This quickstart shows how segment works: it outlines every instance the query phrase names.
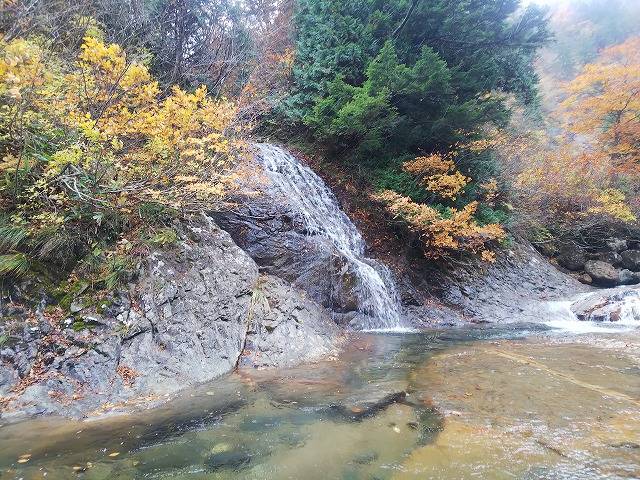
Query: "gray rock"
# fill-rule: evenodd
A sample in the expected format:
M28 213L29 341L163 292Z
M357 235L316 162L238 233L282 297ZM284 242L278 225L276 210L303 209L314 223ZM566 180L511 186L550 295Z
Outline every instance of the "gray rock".
M341 416L357 421L373 416L393 404L403 402L407 396L406 389L406 385L396 381L397 385L390 381L390 383L370 388L356 393L351 397L346 398L338 404L332 406L332 409Z
M605 252L598 255L597 260L604 261L602 262L608 263L614 266L620 266L623 262L622 257L619 253L615 252Z
M593 282L593 280L591 276L585 273L578 275L577 280L581 283L587 285L591 285Z
M586 258L584 251L577 247L573 247L564 250L557 258L558 263L563 267L571 271L579 271L584 269Z
M627 269L624 269L619 272L619 285L634 285L640 283L640 275L631 271Z
M593 279L593 283L600 286L605 286L609 287L619 285L619 272L610 264L601 261L593 260L588 260L585 265L585 272Z
M2 419L18 419L25 415L56 414L76 417L113 410L102 406L120 404L119 411L126 411L128 402L137 398L166 399L168 394L209 381L236 368L245 349L244 363L256 367L291 365L335 352L341 340L340 330L325 310L302 292L279 279L267 275L258 283L258 265L234 243L229 235L206 217L178 227L181 241L171 248L150 253L129 293L115 298L103 316L87 308L56 328L54 338L65 338L59 343L44 340L51 326L44 320L35 326L16 319L14 325L0 324L0 335L4 335L4 327L16 332L16 324L23 330L2 348L0 367L0 395L8 394L19 379L28 375L37 358L43 358L48 368L41 380L11 399L8 410L2 412ZM87 328L80 332L70 328L80 317Z
M221 452L210 455L205 461L205 465L210 469L215 471L223 469L231 469L235 471L248 467L251 461L251 455L247 452L243 450L235 450L237 451Z
M337 347L341 338L340 330L326 310L306 296L304 292L288 285L282 279L267 275L262 277L256 286L250 316L251 320L246 341L245 351L240 365L253 367L288 366L304 361L308 361L337 352Z
M619 253L623 251L628 249L628 244L626 240L618 238L612 238L606 242L607 247L610 251Z
M640 272L640 250L626 250L621 253L622 263L624 267L632 271L636 272Z
M120 363L141 373L132 388L141 392L163 394L208 381L234 368L242 350L247 329L252 293L258 277L257 265L231 239L229 235L211 222L188 227L200 237L200 242L184 241L173 251L153 253L137 287L141 310L130 314L127 327L130 332L123 340Z

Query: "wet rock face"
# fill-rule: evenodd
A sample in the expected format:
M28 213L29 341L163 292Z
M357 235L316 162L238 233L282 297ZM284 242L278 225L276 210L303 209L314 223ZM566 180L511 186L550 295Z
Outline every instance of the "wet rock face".
M413 269L413 275L421 277L413 279L418 292L430 289L449 306L456 310L453 315L447 314L448 322L453 318L463 322L509 323L515 321L539 321L539 302L575 294L587 288L569 276L555 268L529 245L516 243L511 249L502 251L494 264L479 264L472 267L452 269L446 272ZM421 311L423 318L438 318L439 313L429 308L428 298L423 307L407 307L414 317ZM437 278L440 290L436 290L427 283L434 284Z
M239 209L232 212L217 212L212 214L220 226L231 234L234 240L260 266L260 271L281 278L295 287L306 292L309 297L327 309L342 313L355 312L358 307L358 283L343 256L327 239L309 234L304 227L304 220L294 206L288 204L287 199L264 186L260 195L250 198L244 198Z

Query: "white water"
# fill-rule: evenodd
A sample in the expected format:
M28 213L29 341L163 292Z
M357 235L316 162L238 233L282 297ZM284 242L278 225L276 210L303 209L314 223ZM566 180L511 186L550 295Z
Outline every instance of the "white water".
M391 330L402 331L399 297L391 273L387 267L365 257L365 242L357 228L340 208L336 197L319 176L288 152L276 146L268 144L257 144L258 155L272 184L278 188L299 211L304 219L306 229L310 234L320 236L330 241L348 262L359 282L358 297L359 311L368 318L364 328L374 330Z
M633 330L640 327L640 290L636 291L615 302L620 306L620 319L617 321L606 321L602 322L586 321L579 320L570 307L576 302L583 300L590 295L595 294L583 294L571 300L550 302L547 304L549 320L544 323L563 332L578 334L586 333L609 332L617 332ZM625 287L617 290L623 291Z

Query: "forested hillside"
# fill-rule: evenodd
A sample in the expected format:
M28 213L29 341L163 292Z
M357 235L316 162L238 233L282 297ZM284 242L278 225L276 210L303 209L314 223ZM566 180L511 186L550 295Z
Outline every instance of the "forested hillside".
M55 281L84 277L100 289L128 281L150 245L170 245L175 239L172 221L198 211L224 209L228 197L251 173L243 169L252 138L270 138L297 146L363 181L371 207L386 213L376 221L393 227L401 242L417 243L429 259L452 259L472 253L492 262L499 248L523 236L553 254L572 242L591 248L617 232L633 236L639 206L637 198L640 68L636 7L625 2L581 1L549 9L517 1L435 0L352 1L320 0L206 1L202 0L38 2L7 0L2 3L0 59L0 117L1 179L0 275L9 282L33 272L54 272Z

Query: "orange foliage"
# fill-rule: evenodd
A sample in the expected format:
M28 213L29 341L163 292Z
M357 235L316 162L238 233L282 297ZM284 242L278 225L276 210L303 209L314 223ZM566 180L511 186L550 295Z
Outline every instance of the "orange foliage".
M404 163L403 170L415 176L420 178L422 184L427 190L436 194L445 199L450 199L454 200L457 196L467 185L470 179L458 171L454 162L454 154L440 155L442 154L433 154L428 156L420 157Z
M585 141L593 143L592 148L607 155L618 172L636 175L640 173L640 37L633 37L621 44L605 49L595 63L586 65L580 74L567 87L568 97L562 104L568 128L573 133L586 137Z
M449 217L442 216L438 211L427 205L417 203L392 191L387 190L375 195L374 199L383 202L394 217L405 222L410 230L418 234L424 248L425 256L432 258L439 258L446 257L455 252L469 252L481 255L482 260L493 262L496 256L488 248L488 244L503 240L507 234L499 224L480 225L476 222L474 216L478 206L478 202L473 202L467 205L461 210L451 209Z

